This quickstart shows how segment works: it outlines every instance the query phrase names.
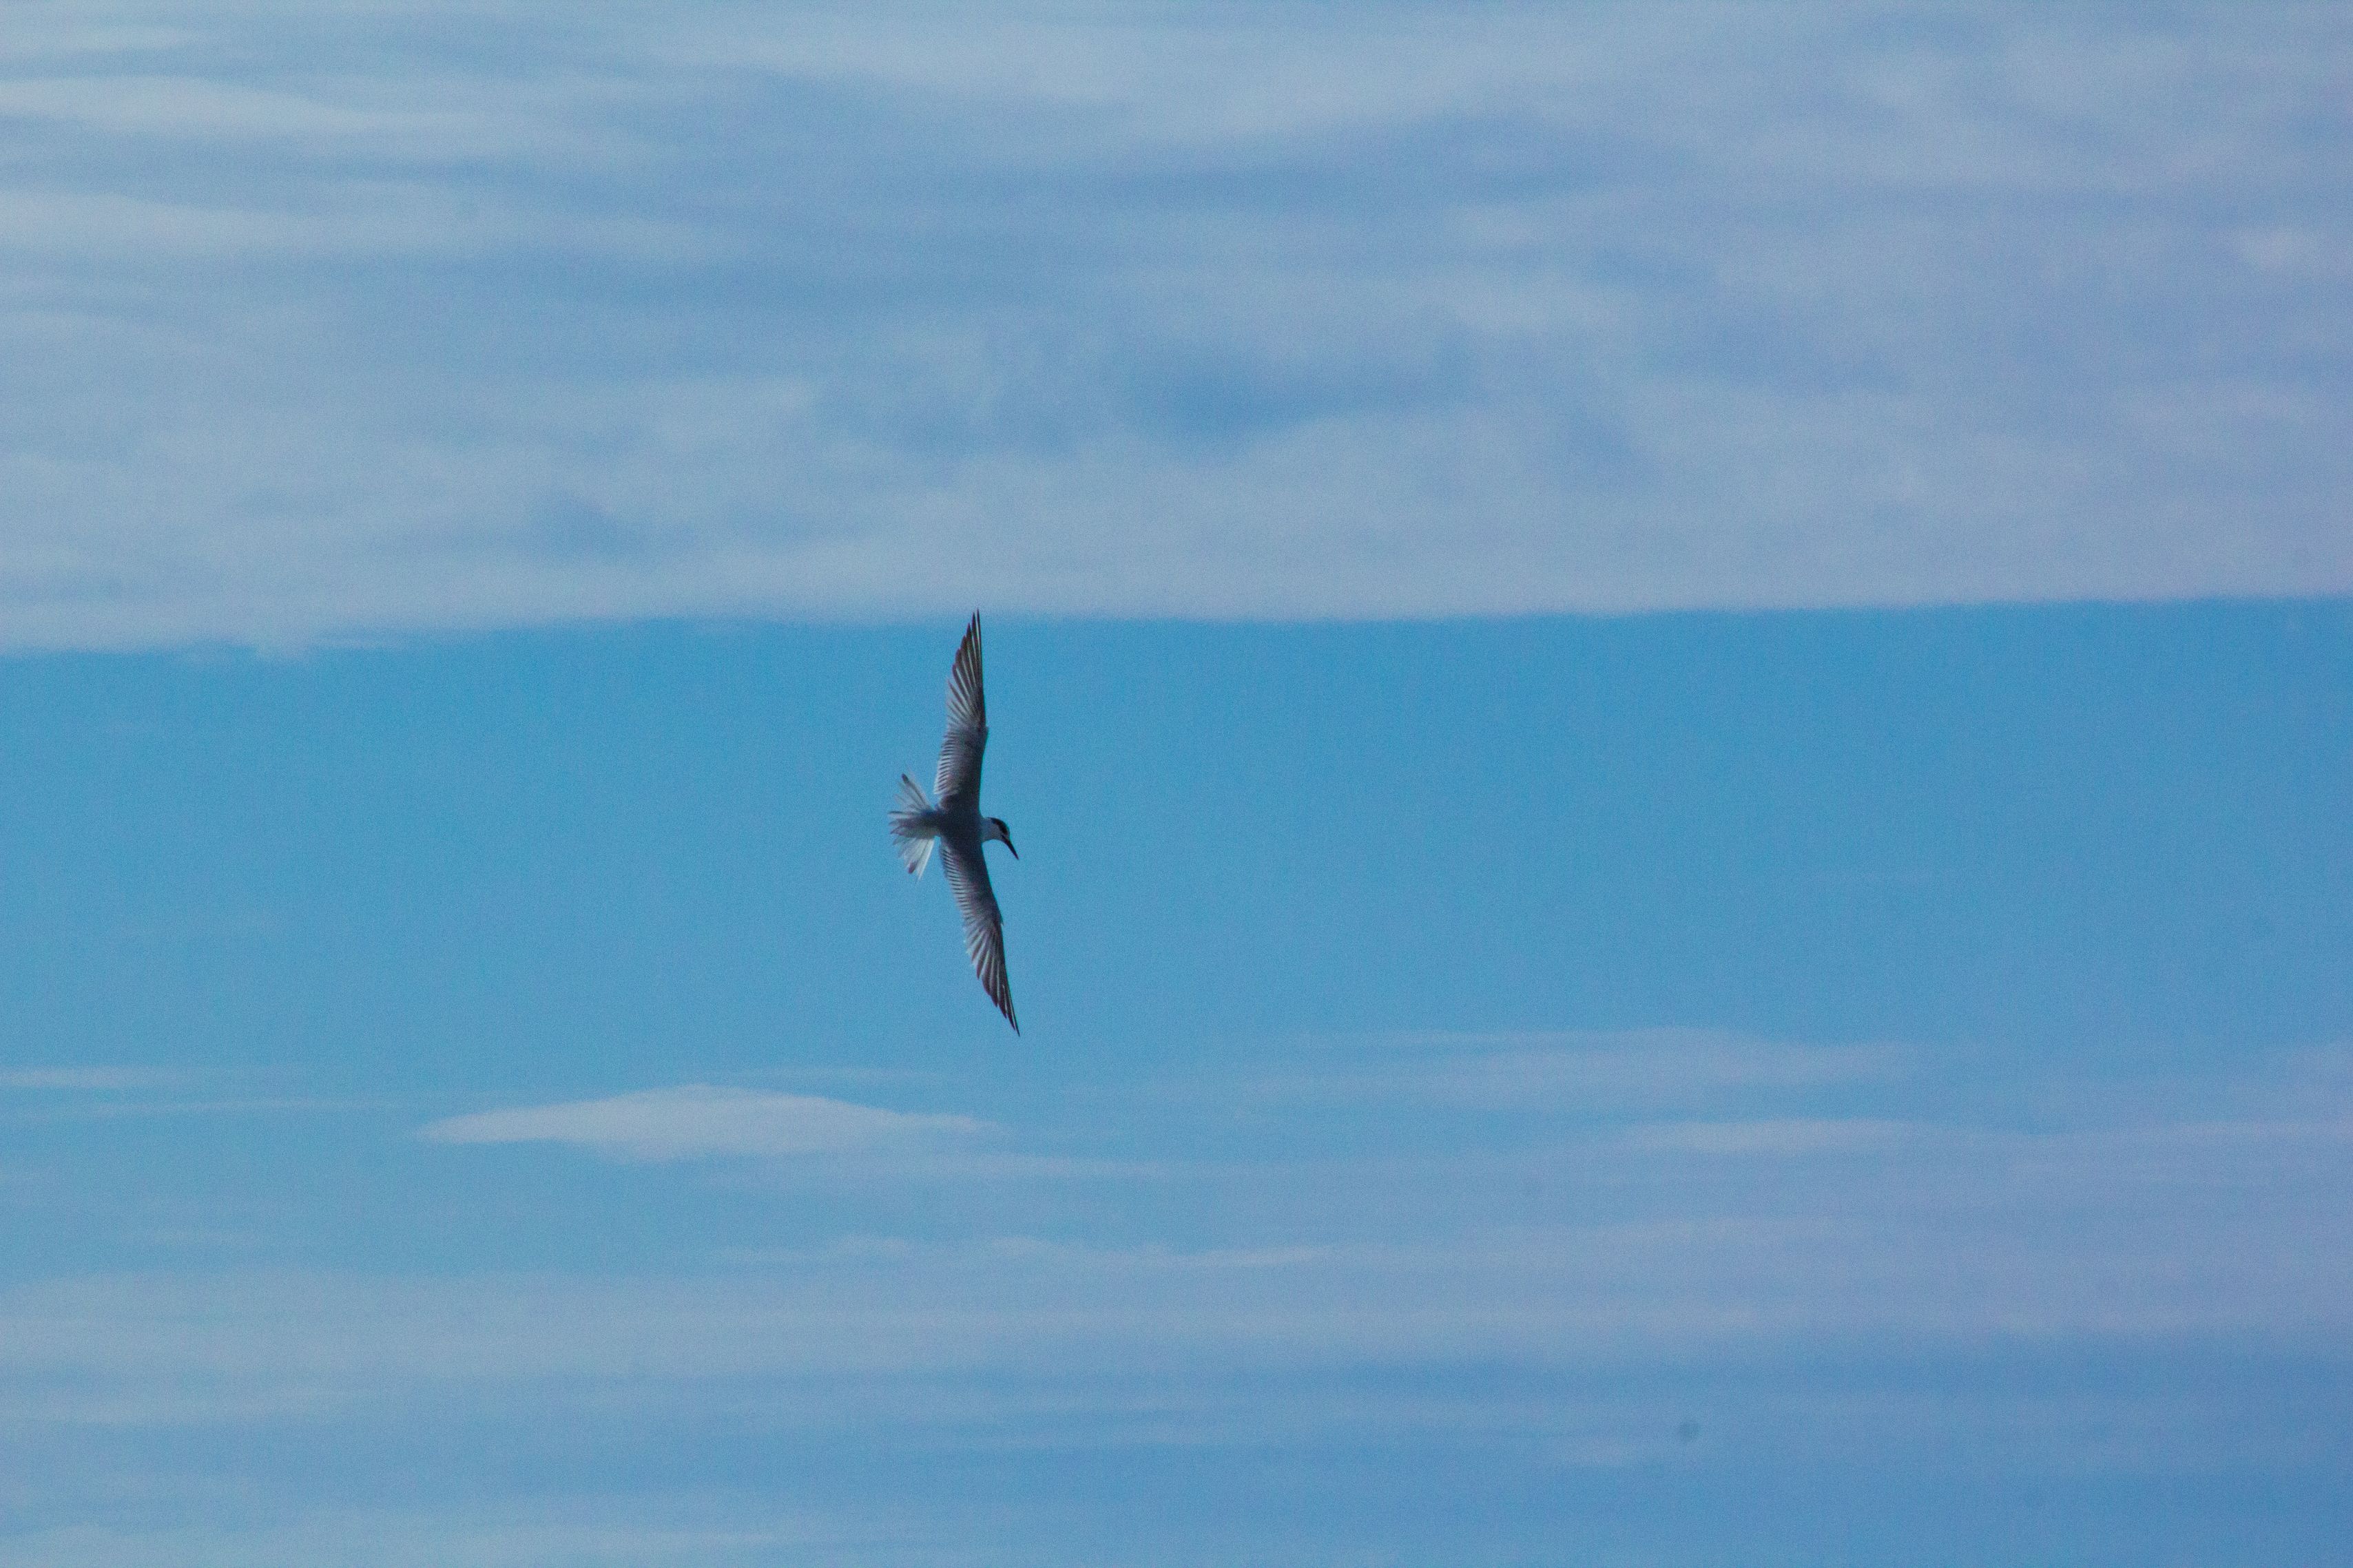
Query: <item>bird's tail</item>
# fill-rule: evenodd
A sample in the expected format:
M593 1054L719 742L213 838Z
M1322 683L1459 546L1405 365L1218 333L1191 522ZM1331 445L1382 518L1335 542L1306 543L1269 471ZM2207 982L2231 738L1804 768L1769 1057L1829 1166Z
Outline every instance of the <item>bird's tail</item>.
M933 822L933 806L923 790L909 776L902 774L898 804L890 814L890 828L898 851L908 871L919 878L928 864L936 842L936 830Z

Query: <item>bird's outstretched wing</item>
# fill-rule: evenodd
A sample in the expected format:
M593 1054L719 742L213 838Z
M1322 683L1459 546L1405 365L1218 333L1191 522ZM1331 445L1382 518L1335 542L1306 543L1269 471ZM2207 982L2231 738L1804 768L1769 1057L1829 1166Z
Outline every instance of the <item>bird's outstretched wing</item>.
M954 663L949 682L947 727L938 764L934 793L941 810L952 810L952 802L976 802L987 731L983 690L980 620L976 612L968 625ZM986 895L987 884L984 871L979 883Z
M968 956L987 993L1018 1035L1018 1026L1010 996L1004 950L1001 915L982 854L982 841L957 837L940 839L941 858L964 924Z

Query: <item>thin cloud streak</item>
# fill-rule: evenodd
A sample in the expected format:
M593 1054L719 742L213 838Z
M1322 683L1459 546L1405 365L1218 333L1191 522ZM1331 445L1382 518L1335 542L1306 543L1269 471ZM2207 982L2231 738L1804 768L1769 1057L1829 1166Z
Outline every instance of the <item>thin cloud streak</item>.
M1722 1031L1690 1028L1350 1037L1334 1044L1355 1058L1373 1058L1367 1066L1252 1080L1252 1092L1287 1099L1407 1099L1466 1109L1573 1114L1707 1102L1761 1092L1881 1085L1900 1081L1915 1069L1917 1052L1894 1044L1823 1047L1762 1040Z
M182 1070L133 1067L79 1067L75 1068L29 1068L0 1072L0 1089L48 1090L102 1092L176 1088L193 1081L197 1075Z
M920 1147L972 1137L988 1130L987 1123L965 1116L898 1112L822 1098L703 1085L689 1085L596 1100L473 1113L444 1119L421 1129L418 1137L455 1144L559 1143L628 1161L667 1161L719 1156L783 1157Z
M806 1517L771 1505L752 1510L752 1519L695 1528L649 1526L623 1509L512 1509L482 1514L308 1507L239 1525L160 1525L133 1521L49 1527L18 1532L8 1541L5 1561L57 1568L114 1568L124 1563L200 1563L251 1568L305 1568L347 1557L356 1541L368 1542L366 1561L385 1568L441 1568L457 1562L490 1568L543 1568L549 1563L726 1564L774 1563L779 1555L854 1558L896 1539L886 1530Z

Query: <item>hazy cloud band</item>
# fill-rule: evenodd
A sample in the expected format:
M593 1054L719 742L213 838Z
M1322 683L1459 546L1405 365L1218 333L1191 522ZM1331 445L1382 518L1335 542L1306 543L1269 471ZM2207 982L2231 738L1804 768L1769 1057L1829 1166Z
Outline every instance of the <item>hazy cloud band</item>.
M2341 185L2353 25L2328 6L2033 11L1947 7L1378 7L892 12L704 5L667 13L23 6L0 60L0 640L20 646L249 640L665 614L891 617L994 607L1057 614L1303 617L2345 592L2353 587L2345 405L2353 307Z

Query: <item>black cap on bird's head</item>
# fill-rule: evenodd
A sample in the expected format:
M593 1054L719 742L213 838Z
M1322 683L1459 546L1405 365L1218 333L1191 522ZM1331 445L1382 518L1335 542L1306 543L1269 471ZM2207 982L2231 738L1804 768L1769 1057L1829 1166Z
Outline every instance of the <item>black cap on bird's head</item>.
M1005 843L1016 858L1019 858L1011 839L1007 824L1001 818L990 817L986 820L990 831L989 837Z

